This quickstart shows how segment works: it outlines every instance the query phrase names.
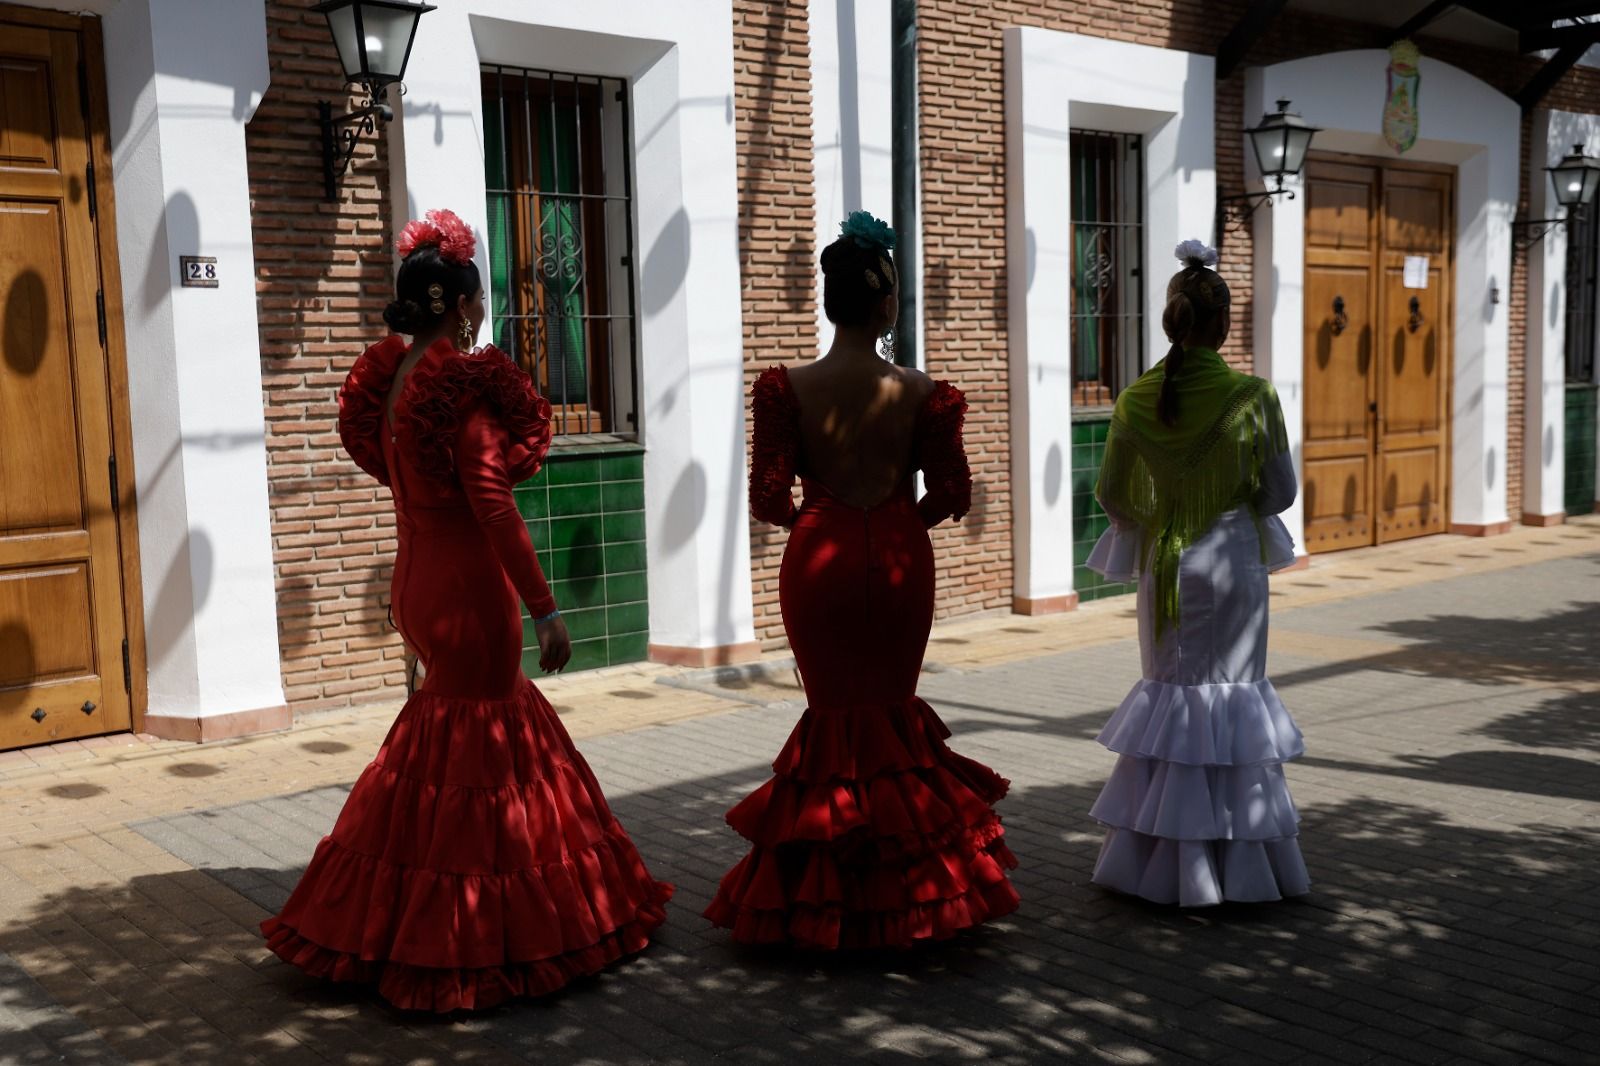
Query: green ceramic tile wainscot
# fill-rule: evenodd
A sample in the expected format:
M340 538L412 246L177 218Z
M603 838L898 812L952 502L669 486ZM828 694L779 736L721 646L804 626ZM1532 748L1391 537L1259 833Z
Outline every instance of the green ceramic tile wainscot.
M602 492L603 509L607 512L640 511L644 506L643 481L618 481L605 483L601 486Z
M601 480L602 461L598 458L583 457L552 461L547 467L548 482L553 487L597 483Z

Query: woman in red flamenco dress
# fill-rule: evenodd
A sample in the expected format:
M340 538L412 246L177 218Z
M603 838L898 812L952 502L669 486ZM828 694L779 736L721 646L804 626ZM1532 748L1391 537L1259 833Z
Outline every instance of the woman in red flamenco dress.
M425 668L425 681L404 707L282 911L261 925L271 951L316 976L368 983L398 1008L440 1012L484 1008L512 997L546 994L647 946L673 888L652 878L547 700L521 672L521 599L535 617L542 669L559 670L570 656L570 643L510 488L537 471L551 440L548 405L526 375L497 348L468 352L484 314L470 230L450 212L431 212L401 234L397 298L384 313L395 334L361 355L339 395L341 439L354 461L393 492L399 534L391 601L396 625Z
M856 212L822 256L825 310L838 329L830 353L809 366L767 370L754 384L751 507L756 518L792 529L779 576L782 615L809 705L772 767L776 776L728 812L727 820L753 847L725 877L705 916L743 942L821 949L902 947L944 938L1015 909L1019 900L1004 871L1016 865L993 807L1009 783L980 763L953 753L945 743L949 730L915 692L934 609L934 561L927 529L969 509L970 476L960 435L966 402L957 388L878 358L873 342L893 325L898 311L892 230L865 212ZM790 493L796 474L803 480L804 504L796 510ZM916 501L912 477L921 468L928 492Z

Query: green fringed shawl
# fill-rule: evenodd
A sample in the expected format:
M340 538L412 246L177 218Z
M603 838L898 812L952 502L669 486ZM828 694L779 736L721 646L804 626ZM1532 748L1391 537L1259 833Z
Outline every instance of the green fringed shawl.
M1178 570L1181 553L1202 536L1225 511L1251 503L1258 491L1266 460L1288 450L1287 436L1275 391L1266 381L1231 369L1214 350L1189 348L1176 385L1178 416L1176 425L1168 426L1157 416L1157 403L1164 377L1164 360L1120 394L1111 423L1096 493L1108 512L1142 529L1141 571L1154 582L1152 600L1157 635L1179 618Z

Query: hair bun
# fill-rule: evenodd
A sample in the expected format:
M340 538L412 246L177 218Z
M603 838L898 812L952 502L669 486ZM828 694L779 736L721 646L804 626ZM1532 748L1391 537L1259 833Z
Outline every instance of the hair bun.
M383 312L383 319L393 332L415 336L424 319L421 306L411 299L397 299L386 306Z
M1220 258L1217 250L1196 239L1182 241L1176 248L1174 254L1187 268L1214 268L1219 262Z

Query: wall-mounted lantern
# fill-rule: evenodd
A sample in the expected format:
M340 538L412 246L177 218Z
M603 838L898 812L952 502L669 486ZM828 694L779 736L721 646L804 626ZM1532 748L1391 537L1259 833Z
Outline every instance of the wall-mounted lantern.
M1313 136L1320 130L1310 126L1297 114L1289 112L1289 100L1277 100L1278 112L1266 114L1259 125L1244 131L1250 142L1263 180L1272 182L1273 187L1259 192L1249 192L1219 197L1218 208L1224 222L1231 221L1239 230L1262 204L1277 196L1294 199L1294 190L1284 188L1284 180L1298 177L1303 169Z
M1600 186L1600 161L1584 155L1584 144L1575 144L1572 152L1555 166L1544 168L1550 175L1556 200L1559 206L1567 209L1567 217L1512 222L1519 247L1528 247L1540 241L1551 230L1565 223L1567 219L1586 210L1593 201Z
M319 102L323 148L326 199L337 200L337 181L348 168L362 133L375 133L378 123L391 121L393 110L380 100L388 85L402 81L421 15L435 9L433 5L407 0L328 0L310 9L326 17L347 81L360 84L368 97L362 107L336 119L328 102Z

